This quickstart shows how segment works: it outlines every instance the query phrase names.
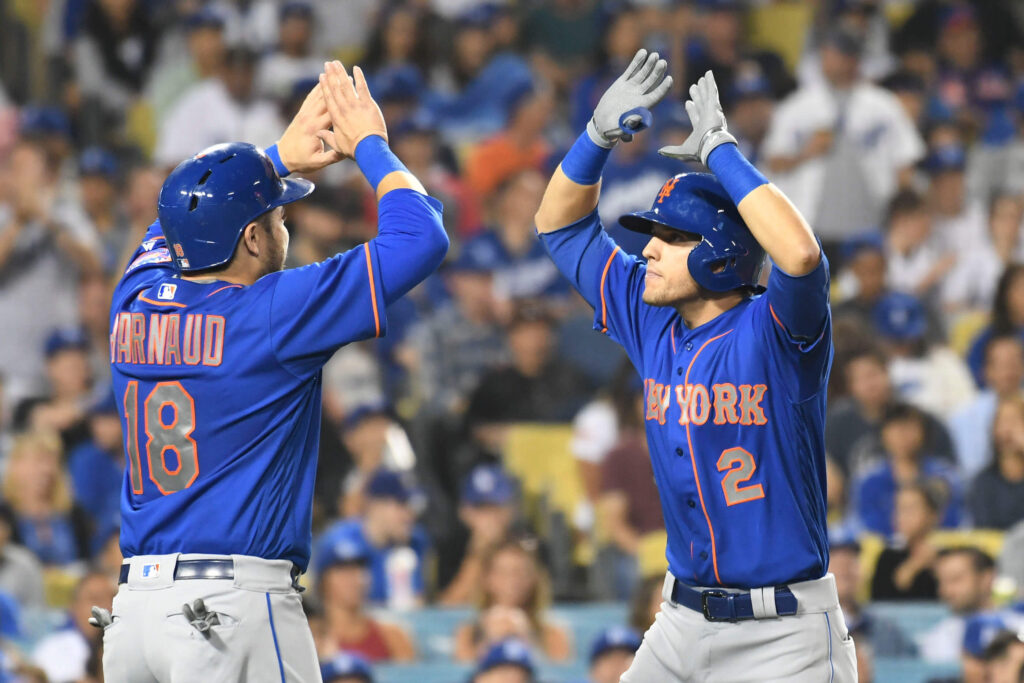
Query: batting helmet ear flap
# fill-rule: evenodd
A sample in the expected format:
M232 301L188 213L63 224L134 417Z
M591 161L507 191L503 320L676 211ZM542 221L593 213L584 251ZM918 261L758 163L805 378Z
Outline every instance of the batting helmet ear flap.
M269 158L262 150L248 143L228 143L210 147L178 165L163 183L158 203L158 215L176 267L185 272L217 267L229 261L246 226L259 216L281 205L302 199L314 190L313 182L301 179L281 179Z
M699 285L710 291L722 292L745 288L756 294L765 290L758 282L766 259L766 253L747 228L731 199L713 175L704 173L685 173L670 178L660 190L650 210L631 213L620 217L619 222L624 228L647 234L652 234L654 224L700 235L702 241L690 252L687 263L690 273Z

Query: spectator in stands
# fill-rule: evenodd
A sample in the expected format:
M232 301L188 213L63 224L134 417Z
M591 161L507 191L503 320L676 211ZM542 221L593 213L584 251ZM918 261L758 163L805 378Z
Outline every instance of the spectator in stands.
M438 602L443 605L477 604L482 597L484 560L502 543L510 537L518 516L517 503L517 482L498 465L482 464L474 467L462 483L459 510L459 520L469 529L469 537L457 573L440 595Z
M946 421L953 412L973 398L975 391L974 381L962 358L946 345L935 339L929 339L927 314L923 303L914 296L899 292L892 292L884 296L877 302L872 317L874 329L889 360L889 375L901 399Z
M611 15L605 24L600 57L593 69L574 81L569 99L569 125L572 130L584 130L601 97L611 84L624 70L638 50L644 46L644 27L642 13L639 8L631 4L621 4Z
M630 601L629 620L629 625L639 632L644 633L649 629L654 622L663 601L662 594L664 583L664 574L657 574L652 576L645 576L643 580L637 584Z
M617 419L620 438L602 462L601 492L598 502L598 516L601 521L600 527L610 540L608 547L602 550L603 559L598 564L601 570L608 572L609 596L621 600L627 599L638 577L638 549L644 535L664 528L659 496L655 483L645 431L644 402L641 387L634 385L628 393L629 400L621 402Z
M445 139L454 143L475 141L499 131L507 124L511 105L518 94L533 84L533 75L523 57L511 52L499 52L490 28L497 16L492 6L480 5L468 9L458 19L453 40L453 54L447 74L435 79L438 93L431 107ZM575 29L562 35L562 39L574 33Z
M748 60L738 65L728 98L729 104L729 129L737 139L737 144L741 152L753 164L759 164L762 146L767 135L775 105L770 82L763 74L761 66L756 62Z
M284 127L274 103L256 96L254 87L255 55L242 48L233 48L226 53L223 66L216 75L197 83L181 95L160 126L154 156L155 161L162 166L172 167L209 146L228 141L242 141L265 147L273 144Z
M849 476L856 476L880 451L879 428L887 408L893 400L893 391L887 369L887 359L877 349L866 347L852 350L838 370L844 375L849 395L830 401L826 424L826 451ZM925 452L952 462L954 458L951 440L945 428L933 417L925 413L923 417L925 424Z
M42 607L44 603L43 568L40 562L33 553L24 547L15 543L13 539L18 521L8 505L0 504L0 592L10 595L20 605L26 607Z
M962 492L958 475L952 466L930 455L925 449L925 423L922 411L908 404L896 403L887 408L880 426L882 447L885 460L858 477L853 486L857 516L866 530L888 537L894 533L894 515L897 492L907 485L920 484L932 490L938 503L940 526L954 528L959 525L962 514Z
M588 683L619 683L620 677L628 670L641 643L641 636L631 628L614 626L602 630L592 645L589 660L589 674Z
M514 95L509 105L509 123L501 132L476 144L469 152L465 162L464 177L470 188L486 201L492 193L508 182L513 181L521 172L529 170L540 172L545 171L551 149L544 136L550 122L554 105L554 94L548 90L529 87ZM539 196L536 201L531 207L539 204Z
M940 549L934 563L934 570L938 583L938 598L953 612L951 616L943 620L917 638L921 655L927 662L955 662L960 660L964 641L966 623L969 617L993 609L992 593L995 574L995 565L993 559L983 551L971 545Z
M885 222L886 230L885 242L887 269L887 283L892 289L924 298L933 298L937 288L955 264L954 242L944 241L935 238L927 202L923 196L911 190L904 190L897 193L889 203Z
M120 275L117 268L124 265L119 261L129 230L128 220L120 204L119 180L120 172L118 160L109 150L99 147L88 147L79 156L79 181L81 201L79 206L73 207L71 215L95 235L98 242L97 251L103 271L107 276Z
M567 631L551 622L545 614L547 583L546 574L537 555L536 542L528 539L514 539L501 544L486 557L483 564L483 594L478 615L473 621L461 624L454 634L454 655L457 661L472 661L506 638L518 638L533 644L549 659L555 661L566 661L572 654L571 638Z
M886 252L882 236L876 233L867 233L848 239L842 248L842 261L852 277L851 287L844 287L845 283L842 278L838 279L839 287L853 291L844 291L845 297L832 306L833 319L851 318L860 325L866 327L870 325L877 303L887 291L886 278Z
M334 651L357 654L371 661L413 661L416 656L415 647L409 634L397 625L376 620L367 610L367 595L371 586L370 567L373 550L358 538L337 538L323 548L317 558L318 590L322 600L326 634Z
M318 554L328 553L339 543L351 543L368 550L371 578L369 598L372 603L385 604L394 609L408 609L421 604L425 590L424 566L429 543L425 534L415 523L414 501L417 491L407 474L401 474L385 469L379 469L368 481L364 490L366 498L365 509L362 517L340 521L325 531L317 544Z
M121 247L115 272L119 276L128 265L128 260L143 239L148 226L156 219L156 207L164 176L155 168L147 165L134 166L128 173L127 188L124 198L124 208L130 231Z
M938 591L934 568L937 551L928 538L937 527L941 503L931 488L917 483L902 486L897 494L894 525L899 541L883 550L877 561L871 583L871 599L876 600L935 600Z
M507 638L495 643L480 657L471 679L471 683L534 683L537 670L530 644L518 638Z
M992 612L983 612L968 617L964 629L964 637L961 657L964 673L964 683L987 683L985 653L999 635L1008 630L1014 630L1019 626L1024 626L1024 614L1013 610L999 610Z
M892 94L862 78L859 74L862 37L843 27L835 27L827 35L821 48L821 60L825 83L804 85L783 101L776 110L764 147L763 153L774 180L804 213L822 240L827 254L838 256L837 249L842 240L878 225L885 206L898 188L908 186L914 166L924 153L924 145L912 122Z
M171 57L169 61L158 63L147 86L146 97L153 111L157 125L161 124L166 116L172 111L178 99L198 83L217 77L222 70L227 49L224 35L225 19L216 7L205 6L184 19L187 51L184 55ZM132 250L138 245L135 241Z
M975 527L1006 530L1024 519L1024 401L1019 394L1000 400L991 429L994 457L990 464L978 473L971 485L969 496L969 509Z
M997 285L989 325L982 330L973 341L967 355L967 361L980 387L986 385L983 371L985 350L991 337L1014 333L1024 341L1024 263L1011 263L1003 270Z
M32 429L51 430L59 432L66 452L90 437L87 412L91 398L91 371L89 359L89 340L82 330L75 328L63 328L52 331L45 344L46 370L50 390L47 395L26 399L14 408L13 426L17 430Z
M386 7L377 20L375 28L367 43L363 68L374 77L385 71L392 71L403 68L410 67L421 73L429 72L432 66L431 36L428 31L436 21L426 10L424 6L411 3L397 3ZM378 92L371 88L374 93Z
M834 576L841 609L849 631L857 642L859 672L862 657L866 660L874 656L887 657L912 657L916 655L917 647L904 636L897 625L885 617L874 613L869 605L863 605L859 597L862 583L861 545L854 534L846 531L830 535L828 572ZM864 656L858 651L864 646Z
M513 316L506 329L512 357L510 365L490 371L482 377L480 383L470 397L466 415L468 423L476 430L487 429L491 426L519 422L568 422L583 404L589 388L588 380L554 355L554 320L550 313L541 306L530 302L522 302L516 305Z
M82 114L96 116L90 122L90 135L107 137L108 131L104 128L111 122L119 123L142 89L155 58L160 32L160 26L152 20L152 12L147 3L136 0L101 0L86 4L81 31L74 45L72 55L77 86L86 106L96 106L98 111L87 111Z
M317 77L323 69L324 58L313 54L312 38L316 19L314 8L310 3L303 0L290 0L279 7L278 48L260 59L256 77L256 89L262 96L278 100L284 99L291 93L293 85L298 81Z
M399 354L403 362L409 369L413 395L427 416L462 415L468 403L469 396L485 373L504 362L508 356L506 335L498 322L493 290L493 271L498 265L497 260L483 260L488 254L462 250L456 260L443 271L443 278L452 298L413 326Z
M998 403L1019 396L1024 382L1024 343L1017 335L1009 334L991 338L986 347L984 368L985 386L974 398L950 418L950 432L956 445L958 464L966 477L972 478L983 468L993 462L992 430L983 427L994 424Z
M99 262L92 250L92 236L82 226L59 221L60 207L56 202L56 169L49 164L43 145L23 140L15 146L6 161L7 188L0 200L0 270L5 274L0 283L0 317L6 326L18 333L0 335L0 367L9 382L7 389L8 397L14 400L30 396L41 390L43 369L40 355L26 350L41 348L54 327L70 325L77 319L75 285L79 274L99 271Z
M464 250L486 252L478 256L479 260L498 264L494 270L494 292L500 303L506 307L515 299L543 299L553 304L552 299L567 298L569 290L567 282L553 265L543 245L536 237L533 215L544 192L545 179L537 170L528 168L509 176L497 189L492 202L492 228L481 233L463 246Z
M396 424L390 407L384 403L378 402L356 406L346 415L342 427L341 438L347 452L352 458L345 472L340 471L323 483L333 485L329 491L325 489L325 494L334 499L334 504L328 507L330 514L345 517L355 517L364 513L366 502L365 488L376 472L383 467L393 468L395 463L386 461L389 434ZM322 470L317 470L319 479ZM326 470L325 475L332 470Z
M68 457L68 468L75 502L88 513L97 525L105 524L119 515L120 495L125 465L121 423L117 403L111 391L105 391L90 409L88 420L91 437L72 450Z
M341 652L333 657L321 666L321 675L324 683L374 683L372 669L369 662L358 654L347 652Z
M87 514L73 504L67 475L61 464L63 451L59 437L54 432L30 431L17 436L7 459L6 471L3 478L3 497L12 510L15 519L14 540L32 551L45 566L66 566L89 556L90 523Z
M110 610L116 590L115 582L106 574L89 572L79 580L73 592L67 622L63 627L40 640L33 651L33 662L44 670L51 683L76 683L85 676L87 663L92 649L102 638L102 631L88 624L93 605Z
M1003 632L996 636L985 651L987 683L1019 683L1024 675L1024 632L1011 630Z

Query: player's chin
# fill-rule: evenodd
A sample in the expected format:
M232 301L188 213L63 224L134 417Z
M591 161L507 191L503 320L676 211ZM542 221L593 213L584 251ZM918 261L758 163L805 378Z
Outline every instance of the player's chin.
M645 289L642 295L642 301L646 304L653 306L665 306L667 303L664 293L649 285Z

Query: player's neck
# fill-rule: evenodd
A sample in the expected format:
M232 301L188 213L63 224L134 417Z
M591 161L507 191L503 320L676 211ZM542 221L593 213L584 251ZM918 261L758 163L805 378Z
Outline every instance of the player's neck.
M723 313L740 304L745 298L742 294L733 292L722 296L708 297L702 296L689 300L677 303L675 307L688 329L693 329L709 322Z

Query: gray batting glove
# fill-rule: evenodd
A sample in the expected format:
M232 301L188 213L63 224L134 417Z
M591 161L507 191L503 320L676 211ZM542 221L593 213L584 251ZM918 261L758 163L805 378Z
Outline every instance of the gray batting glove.
M686 161L699 161L706 165L710 152L719 145L727 143L736 143L736 139L727 129L727 125L713 73L709 70L697 83L691 86L689 92L691 99L684 104L694 130L681 145L663 147L658 151L661 155Z
M628 141L633 137L620 128L620 118L630 110L640 107L649 109L661 101L668 92L672 84L671 76L666 77L667 64L656 52L648 54L647 49L640 49L622 75L614 81L601 98L587 127L588 136L595 144L607 148L612 148L618 140Z
M103 629L112 624L112 616L110 611L106 609L94 606L90 608L92 616L88 619L88 623L96 628Z

